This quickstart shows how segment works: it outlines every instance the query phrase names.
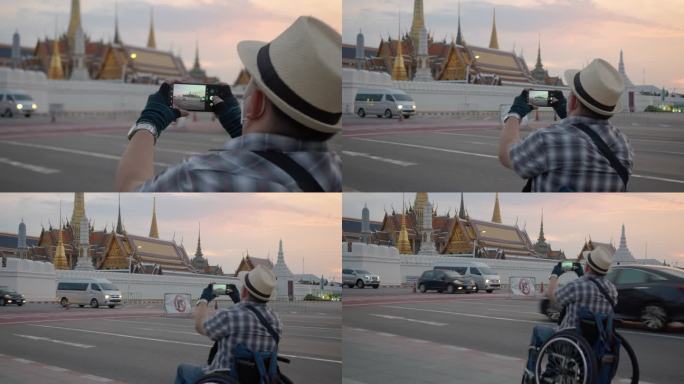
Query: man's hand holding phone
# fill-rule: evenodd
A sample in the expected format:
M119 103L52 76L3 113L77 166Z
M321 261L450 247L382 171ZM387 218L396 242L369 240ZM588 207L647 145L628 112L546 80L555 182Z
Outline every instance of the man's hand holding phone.
M227 293L231 300L236 304L240 302L240 295L238 290L235 284L228 284L227 287Z
M142 123L151 124L156 130L155 141L167 127L178 118L182 116L187 116L188 112L172 107L171 102L171 85L163 82L158 91L148 97L147 103L135 125Z
M567 116L567 101L562 91L558 90L559 91L549 91L549 101L550 99L549 105L553 108L556 113L561 119L565 119Z
M213 283L211 283L206 287L205 287L201 294L200 299L203 299L207 301L207 303L211 302L213 300L217 297L214 293L214 290Z
M233 94L229 85L225 84L220 84L216 91L216 95L212 97L213 99L213 103L212 110L218 119L224 129L233 139L242 135L241 111L239 103Z

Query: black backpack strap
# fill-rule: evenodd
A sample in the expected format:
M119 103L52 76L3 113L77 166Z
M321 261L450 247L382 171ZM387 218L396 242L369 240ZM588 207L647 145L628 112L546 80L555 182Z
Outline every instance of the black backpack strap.
M580 123L572 125L589 136L602 154L609 162L612 168L616 171L623 182L626 190L629 178L629 172L610 149L603 139L594 131L590 129L587 125Z
M588 278L589 281L596 285L599 290L606 300L610 303L613 308L615 308L616 304L615 302L606 291L605 289L599 282L592 278Z
M312 175L303 167L284 153L275 151L252 151L256 154L280 168L282 170L295 180L300 189L305 192L324 192L324 190Z
M276 344L278 344L280 338L278 334L273 328L267 321L263 315L254 307L250 305L246 305L245 307L253 313L254 313L262 325L266 328L269 333L273 338L275 340Z

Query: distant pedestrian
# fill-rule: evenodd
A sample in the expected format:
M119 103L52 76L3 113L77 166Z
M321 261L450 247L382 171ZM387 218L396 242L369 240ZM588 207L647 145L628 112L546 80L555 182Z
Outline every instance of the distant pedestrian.
M533 108L528 102L528 91L524 90L515 100L505 120L499 147L499 159L504 166L513 170L521 177L528 180L523 192L553 192L566 191L589 192L626 192L629 178L633 168L633 150L627 137L609 122L610 117L622 110L620 99L624 90L624 83L619 72L607 62L601 59L597 59L581 71L566 71L565 78L571 89L568 102L560 91L551 106L562 120L557 124L538 130L520 140L520 122Z
M228 141L221 150L208 154L195 156L154 176L154 145L164 130L175 120L188 112L171 107L170 85L163 83L158 92L150 96L140 117L128 135L130 142L120 162L116 179L116 188L121 191L146 191L215 192L228 191L251 192L270 191L341 192L341 158L328 148L327 141L341 130L341 74L339 56L341 45L341 36L329 26L312 17L299 17L295 23L270 43L251 41L244 41L238 44L238 54L251 78L243 97L242 119L239 104L228 86L223 86L219 99L215 99L214 112L224 128L233 139Z

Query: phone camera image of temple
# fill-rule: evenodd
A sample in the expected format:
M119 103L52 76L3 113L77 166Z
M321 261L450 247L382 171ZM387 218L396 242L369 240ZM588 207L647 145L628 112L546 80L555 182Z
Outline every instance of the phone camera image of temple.
M474 255L482 258L503 259L520 257L524 258L565 259L563 250L553 250L545 238L543 226L543 216L537 241L533 243L525 228L520 228L517 223L511 225L503 223L498 195L496 194L491 220L476 219L468 214L462 194L459 209L453 217L449 211L440 215L430 202L428 193L418 192L413 204L399 212L385 213L382 222L371 221L368 208L364 206L361 219L343 217L343 241L349 245L356 242L397 247L400 254L415 255Z
M154 18L151 10L150 14L148 39L145 45L128 42L119 29L118 4L114 4L114 39L106 42L102 39L96 41L90 38L82 26L80 0L72 0L68 29L58 36L57 31L52 38L45 37L38 40L34 48L22 47L19 30L14 33L11 46L0 44L0 67L8 67L44 73L48 79L59 80L117 80L129 83L142 83L155 84L164 81L182 81L206 83L219 83L219 78L208 76L200 64L198 41L195 45L195 55L193 67L188 70L179 54L158 48L154 25Z
M343 44L342 49L343 67L387 73L391 75L392 80L409 81L459 81L469 83L491 85L514 84L541 84L555 86L563 86L562 78L550 76L543 65L541 57L541 41L539 41L536 64L532 70L529 69L522 52L508 51L500 48L496 23L496 10L493 11L491 32L488 46L480 46L467 41L461 27L460 2L458 6L458 13L456 37L450 41L445 38L440 41L428 32L424 12L423 0L414 0L413 18L410 31L403 33L399 32L399 38L383 38L377 48L365 47L365 38L361 30L357 36L356 45Z
M167 240L159 238L156 210L156 201L153 201L150 228L148 235L137 235L128 232L121 215L121 208L119 203L117 223L110 228L106 225L102 230L95 230L94 219L86 216L84 193L75 193L73 211L70 219L62 220L60 207L60 219L56 227L51 224L48 228L42 228L39 236L29 236L26 232L26 224L21 219L17 235L0 233L0 252L4 265L8 257L50 262L54 264L55 269L73 269L121 271L144 274L184 273L196 273L218 275L224 275L221 266L209 264L209 260L202 253L200 233L198 229L197 247L193 258L188 254L182 242L178 244L175 239Z

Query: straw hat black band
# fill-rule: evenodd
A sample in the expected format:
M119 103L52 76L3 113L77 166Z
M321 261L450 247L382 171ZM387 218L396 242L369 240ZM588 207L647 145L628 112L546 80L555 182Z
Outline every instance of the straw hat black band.
M247 273L244 278L244 282L250 292L263 299L268 299L270 295L267 295L261 292L254 287L249 280L249 273Z
M605 269L598 266L593 262L591 255L591 252L587 257L587 262L592 269L597 272L604 274L608 272L608 269Z
M329 125L334 125L338 123L341 118L341 113L333 113L322 110L311 104L302 98L284 83L276 71L271 61L269 52L271 44L267 44L258 51L257 58L257 63L261 78L265 85L286 103L300 112L311 118ZM315 79L310 80L315 82Z
M601 103L597 101L588 94L583 87L579 78L580 72L577 72L574 77L574 84L575 90L582 99L593 106L603 111L612 113L615 109L615 105L609 106Z

